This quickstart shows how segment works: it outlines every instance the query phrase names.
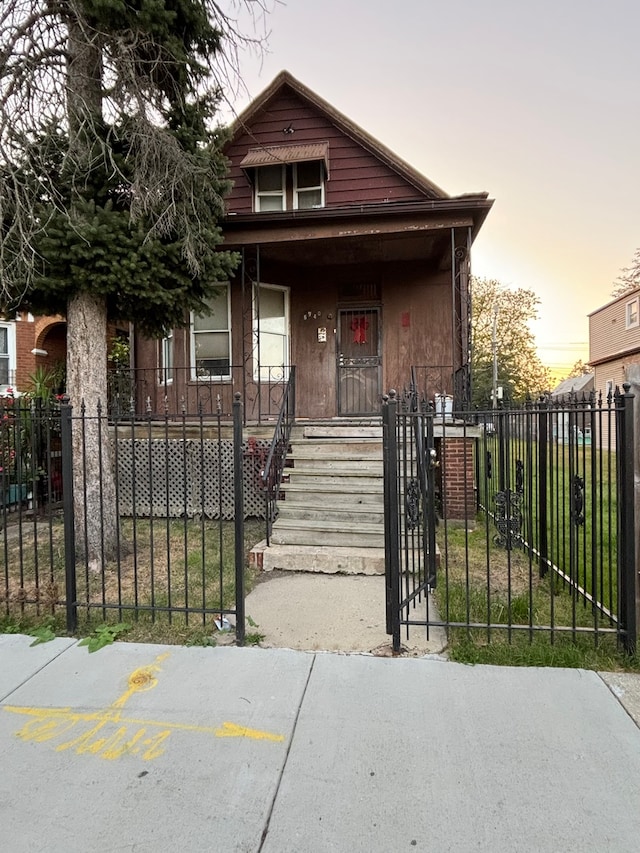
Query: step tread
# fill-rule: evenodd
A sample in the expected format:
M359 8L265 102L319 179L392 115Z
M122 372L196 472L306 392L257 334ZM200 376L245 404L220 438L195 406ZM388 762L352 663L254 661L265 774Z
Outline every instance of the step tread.
M379 533L381 529L384 529L383 520L379 523L371 522L358 522L357 526L348 524L341 524L339 520L334 521L330 520L304 519L293 517L288 517L282 518L280 515L273 525L273 529L295 529L322 530L329 530L333 532L358 533Z
M330 483L323 481L313 484L313 490L308 487L312 484L306 483L297 483L292 480L282 482L281 491L285 492L297 492L304 493L311 492L331 494L348 495L366 494L371 495L383 495L383 486L382 479L378 482L375 478L371 478L373 482L358 484L358 491L351 492L345 489L343 484L339 483Z

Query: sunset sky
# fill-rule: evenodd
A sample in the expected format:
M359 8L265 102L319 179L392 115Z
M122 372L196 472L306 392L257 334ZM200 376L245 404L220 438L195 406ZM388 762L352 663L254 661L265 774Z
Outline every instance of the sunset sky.
M636 0L539 0L529 4L504 0L288 0L275 4L269 19L269 53L261 59L246 53L241 61L247 91L232 98L238 112L284 68L451 194L487 190L496 202L475 244L471 264L476 275L498 279L506 286L530 288L541 298L540 319L532 324L542 361L562 376L578 358L587 359L588 313L608 301L615 278L640 245L640 53L640 3Z

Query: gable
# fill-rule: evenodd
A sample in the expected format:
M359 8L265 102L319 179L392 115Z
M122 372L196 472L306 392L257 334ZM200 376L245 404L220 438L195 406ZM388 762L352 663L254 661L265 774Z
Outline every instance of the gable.
M257 108L250 106L235 124L232 138L224 151L231 162L230 176L234 186L227 200L228 213L251 213L253 209L253 192L251 163L268 162L281 150L284 162L293 163L291 151L309 146L322 147L322 158L326 164L325 208L392 202L412 202L447 197L444 193L410 168L343 116L316 98L314 103L297 90L303 87L286 82L263 101L259 97ZM280 76L287 82L291 79L286 73Z

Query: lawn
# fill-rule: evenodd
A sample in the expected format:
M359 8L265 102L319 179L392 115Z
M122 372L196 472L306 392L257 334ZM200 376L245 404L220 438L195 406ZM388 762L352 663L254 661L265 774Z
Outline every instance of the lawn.
M443 529L438 534L441 556L441 565L435 594L441 617L449 623L462 623L463 627L453 627L448 630L449 650L452 659L472 663L480 662L497 664L574 666L598 669L640 669L640 657L624 655L613 630L614 622L605 617L570 585L551 572L540 578L538 562L520 547L508 551L495 545L491 538L490 520L482 517L474 530L447 527L446 542Z
M79 627L80 633L98 621L126 622L132 625L125 639L182 643L212 634L214 617L235 609L234 523L213 520L122 519L120 531L121 546L119 559L105 564L104 571L83 562L77 563L76 576ZM55 519L51 522L33 522L3 531L4 574L0 588L0 612L5 624L29 627L47 620L59 630L64 630L65 608L65 569L62 519ZM264 536L264 521L248 520L245 524L244 554ZM245 584L248 592L253 582L253 574L245 562Z

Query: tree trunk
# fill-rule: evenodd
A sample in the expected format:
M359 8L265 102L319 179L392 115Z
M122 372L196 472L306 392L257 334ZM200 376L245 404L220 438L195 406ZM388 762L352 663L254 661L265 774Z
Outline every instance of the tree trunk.
M98 571L105 561L115 558L118 548L115 485L110 438L107 416L107 317L105 299L89 293L80 293L69 301L67 315L67 390L73 409L73 430L74 500L76 547L77 557L86 559L93 570Z
M107 418L107 316L105 299L87 291L70 298L67 308L67 389L73 409L74 514L75 513L76 556L86 560L93 571L100 571L106 561L116 557L118 546L114 474ZM82 4L71 5L68 23L67 76L67 104L69 124L69 153L73 177L70 218L82 218L82 203L87 200L85 183L100 154L97 140L102 122L102 69L101 38L85 23Z

